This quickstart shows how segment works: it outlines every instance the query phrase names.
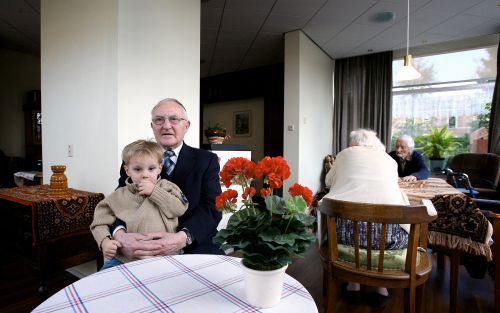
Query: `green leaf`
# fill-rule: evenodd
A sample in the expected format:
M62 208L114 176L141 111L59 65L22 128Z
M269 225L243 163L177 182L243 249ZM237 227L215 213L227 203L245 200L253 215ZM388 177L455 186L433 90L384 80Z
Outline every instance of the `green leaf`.
M299 196L285 202L282 198L276 196L266 197L266 205L272 208L272 215L269 211L250 208L244 208L231 216L225 229L220 230L212 240L223 249L232 248L243 253L244 262L246 266L256 269L275 269L291 263L293 257L302 257L308 246L315 240L315 236L311 234L310 228L316 218L300 212L305 211L305 201Z
M295 217L300 221L300 222L304 224L304 226L309 226L313 225L313 224L316 220L317 219L313 216L305 214L300 214Z
M443 158L453 152L456 148L462 146L453 135L446 126L441 129L435 128L431 128L429 134L424 135L416 137L415 140L417 144L417 148L416 149L431 158Z
M295 196L290 198L286 201L285 205L291 215L305 212L306 206L307 208L307 204L305 201L302 196Z
M285 212L285 204L284 200L280 197L276 195L272 195L265 198L265 202L267 209L267 210L272 212L272 214L283 215Z

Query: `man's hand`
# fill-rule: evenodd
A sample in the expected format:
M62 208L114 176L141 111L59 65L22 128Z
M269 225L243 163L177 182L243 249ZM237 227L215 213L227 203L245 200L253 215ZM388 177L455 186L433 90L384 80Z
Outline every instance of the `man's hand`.
M145 234L149 237L154 238L149 242L153 242L161 247L160 249L154 250L141 249L135 250L134 256L141 258L160 255L162 256L178 254L180 250L186 246L186 242L187 236L184 230L176 233L169 233L165 232L151 233Z
M402 181L406 181L410 182L417 181L417 178L415 176L411 175L407 176L401 178Z
M150 253L144 255L159 255L162 250L161 244L155 240L154 241L152 236L145 235L138 233L128 233L121 229L115 233L114 237L121 245L121 252L129 259L133 259L138 256L142 256L142 254L137 254L138 251Z

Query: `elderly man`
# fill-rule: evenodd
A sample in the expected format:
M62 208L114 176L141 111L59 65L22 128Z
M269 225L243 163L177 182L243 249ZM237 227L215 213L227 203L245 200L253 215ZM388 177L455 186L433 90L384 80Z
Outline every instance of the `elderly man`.
M410 181L423 180L429 178L429 171L424 163L422 155L418 152L414 150L415 145L414 141L412 137L408 135L403 135L397 139L396 144L396 150L389 153L389 154L398 164L398 176L404 181Z
M124 223L118 220L112 228L114 238L122 244L121 252L128 256L141 257L173 254L182 249L186 253L215 254L224 254L212 241L212 237L216 234L218 225L223 215L215 209L215 197L221 193L219 178L219 165L217 156L209 151L193 148L184 143L184 137L189 128L190 124L185 107L176 99L168 98L160 101L152 110L151 117L151 126L156 140L165 150L164 164L161 176L176 184L184 193L189 203L186 213L179 218L179 226L176 233L169 233L165 232L145 234L127 233ZM119 186L125 186L126 175L122 166Z

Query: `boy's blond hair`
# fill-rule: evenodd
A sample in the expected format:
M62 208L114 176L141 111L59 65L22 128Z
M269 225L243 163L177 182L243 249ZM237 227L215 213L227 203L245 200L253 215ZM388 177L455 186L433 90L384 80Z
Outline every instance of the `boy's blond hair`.
M163 164L163 150L159 144L153 141L149 140L141 140L143 139L132 142L123 148L122 155L122 159L125 165L128 165L130 161L133 156L142 155L147 155L157 159L159 164Z

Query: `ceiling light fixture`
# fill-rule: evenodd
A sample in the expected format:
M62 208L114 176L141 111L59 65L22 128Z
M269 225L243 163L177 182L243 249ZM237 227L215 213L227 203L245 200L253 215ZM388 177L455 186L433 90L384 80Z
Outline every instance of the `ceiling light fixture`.
M421 75L412 65L411 60L412 62L412 57L409 53L409 19L410 15L409 8L409 0L407 0L407 35L406 54L404 57L404 66L400 68L400 69L396 75L396 80L398 81L402 81L415 80L421 77Z

